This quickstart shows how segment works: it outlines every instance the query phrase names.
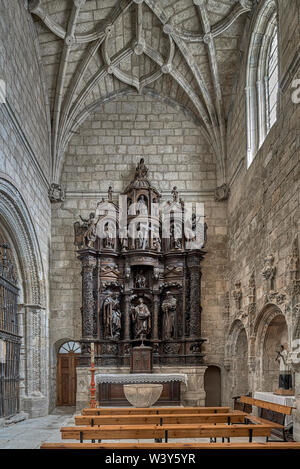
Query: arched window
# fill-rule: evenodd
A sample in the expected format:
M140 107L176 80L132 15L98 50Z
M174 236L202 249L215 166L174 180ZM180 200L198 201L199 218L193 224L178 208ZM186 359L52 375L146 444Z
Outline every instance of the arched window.
M60 347L59 352L61 354L66 354L71 352L76 354L80 354L81 352L81 348L79 343L74 341L69 341L65 343Z
M277 119L277 109L278 87L279 74L278 71L278 40L277 25L274 29L272 38L270 44L268 55L266 75L266 93L267 95L266 100L267 110L266 108L267 116L267 131L269 131Z
M247 162L249 167L271 128L276 121L277 117L278 85L279 76L278 65L278 41L277 18L277 12L275 0L263 0L260 5L253 20L253 24L248 53L246 80L247 125Z

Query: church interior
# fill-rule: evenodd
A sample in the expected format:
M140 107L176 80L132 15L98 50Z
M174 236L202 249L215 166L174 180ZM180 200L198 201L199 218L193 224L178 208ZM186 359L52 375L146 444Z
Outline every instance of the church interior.
M150 441L153 446L185 442L196 445L246 443L300 445L300 0L1 0L0 5L0 448L40 448L43 444L100 445L110 441L125 445L130 441Z

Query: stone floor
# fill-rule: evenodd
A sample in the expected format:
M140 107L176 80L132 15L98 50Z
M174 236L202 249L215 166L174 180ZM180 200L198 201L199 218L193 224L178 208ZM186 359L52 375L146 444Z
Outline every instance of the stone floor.
M8 426L0 427L0 449L38 449L43 442L61 442L60 429L63 426L73 426L74 422L75 408L57 408L49 416L26 420ZM183 439L182 442L196 442L201 440L193 439ZM260 442L264 442L266 438L258 438L254 438L254 441ZM237 438L233 441L247 441L247 439ZM209 442L209 439L202 439L201 442ZM143 441L147 442L147 440L139 440ZM171 438L169 441L172 442ZM72 440L67 441L72 442Z

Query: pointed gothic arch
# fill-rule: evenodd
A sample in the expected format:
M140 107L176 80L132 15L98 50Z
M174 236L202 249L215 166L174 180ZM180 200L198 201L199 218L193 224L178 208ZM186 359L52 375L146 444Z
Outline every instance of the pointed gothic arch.
M23 380L21 385L20 402L20 410L28 412L30 416L48 415L48 370L46 365L48 361L47 335L48 331L48 318L46 310L47 299L44 270L39 245L33 222L27 206L20 192L8 177L3 178L1 173L0 182L0 223L9 236L18 260L22 286L23 304L19 304L19 318L22 326L21 331L22 338L21 349L25 359L21 361L20 373Z

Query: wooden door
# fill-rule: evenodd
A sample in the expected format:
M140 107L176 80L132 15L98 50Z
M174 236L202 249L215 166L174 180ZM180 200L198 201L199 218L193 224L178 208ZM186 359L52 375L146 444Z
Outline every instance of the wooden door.
M219 367L215 366L208 366L205 372L204 379L204 386L206 394L205 402L205 406L212 406L212 407L221 405L221 376Z
M79 356L72 352L66 353L58 354L57 372L57 406L76 406L76 368L79 364Z

